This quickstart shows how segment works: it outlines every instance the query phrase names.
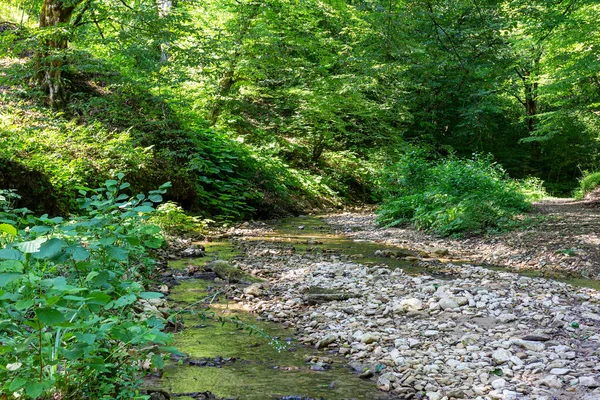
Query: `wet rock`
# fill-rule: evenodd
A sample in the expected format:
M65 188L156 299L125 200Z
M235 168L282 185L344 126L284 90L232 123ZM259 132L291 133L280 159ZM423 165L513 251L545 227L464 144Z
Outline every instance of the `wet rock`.
M566 368L554 368L550 370L550 374L556 375L560 376L565 375L571 372L571 370Z
M150 389L145 392L150 396L150 400L170 400L171 398L170 394L167 392L163 390L159 389Z
M378 377L377 384L378 389L383 390L381 391L389 392L392 388L392 383L396 380L395 376L391 373L384 373Z
M309 287L309 292L307 296L307 300L309 304L313 305L325 303L335 301L340 301L347 300L351 297L349 294L329 289L316 286Z
M180 255L182 258L203 257L204 255L204 249L201 247L193 246L191 247L190 247L180 251Z
M333 343L337 340L337 337L333 335L327 335L316 344L316 348L319 349L320 349L324 348Z
M368 379L374 376L374 373L369 369L367 369L358 376L362 379Z
M509 323L515 321L517 318L517 316L513 314L506 313L500 315L496 318L499 322L504 323Z
M432 254L439 257L448 256L450 253L448 249L439 247L437 248L433 248L431 251Z
M506 386L506 380L501 378L493 381L492 381L491 385L495 390L503 388Z
M230 263L224 260L216 260L206 265L206 269L210 269L220 278L226 280L230 282L239 282L244 276L243 271L236 267L231 265Z
M538 351L536 352L542 351L545 349L545 345L543 343L539 342L529 341L519 339L515 339L514 338L513 343L527 350L534 351Z

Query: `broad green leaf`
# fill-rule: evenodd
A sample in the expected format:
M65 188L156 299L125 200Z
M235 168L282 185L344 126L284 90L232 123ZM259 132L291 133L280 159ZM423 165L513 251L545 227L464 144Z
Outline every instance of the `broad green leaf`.
M92 292L86 299L87 303L90 304L95 304L104 306L105 305L109 303L112 299L112 297L107 294L100 292Z
M9 386L9 391L14 392L24 387L28 381L26 378L18 377L13 380Z
M23 261L25 258L22 252L19 251L15 249L0 249L0 259L13 260Z
M3 223L4 224L0 224L0 232L4 232L10 235L15 236L18 234L17 229L13 226L12 225Z
M162 351L170 353L170 354L179 355L183 356L185 354L175 347L171 346L163 346L158 348L160 349L158 350Z
M164 364L164 359L159 355L154 355L151 357L151 361L152 363L156 368L160 369L164 368L165 362Z
M54 228L46 226L35 226L30 229L30 232L35 233L41 235L45 234L49 232L53 231Z
M152 235L156 234L161 232L161 228L159 226L151 224L147 225L145 225L141 228L141 232L145 234Z
M45 325L51 326L59 324L66 321L66 319L63 313L53 308L39 308L34 311L39 320Z
M106 237L99 239L99 241L102 245L107 246L114 244L116 240L116 238L111 236L112 237Z
M85 334L79 333L75 333L75 336L79 342L85 343L89 345L93 344L98 336L96 334L86 333Z
M62 251L63 247L67 245L67 244L64 240L56 238L52 238L47 241L41 244L38 252L34 253L33 256L40 259L48 259L52 258L57 255Z
M127 295L122 296L113 303L113 308L118 308L125 307L125 306L133 304L137 299L136 295L130 294L129 294Z
M133 208L132 210L136 212L146 213L155 211L155 208L151 206L147 206L143 205L142 206L138 206Z
M22 272L24 268L23 264L21 261L13 260L3 260L5 261L0 261L0 272Z
M139 294L139 297L143 299L153 299L165 297L163 293L155 292L143 292Z
M24 276L23 274L19 273L4 273L0 274L0 287L3 287L7 285L12 282L17 280Z
M146 247L153 249L158 249L162 246L163 242L163 240L158 238L152 238L148 239L143 242Z
M128 250L119 247L113 246L107 246L107 253L111 259L118 261L127 261L129 252Z
M128 236L127 238L126 236L126 241L132 245L135 246L139 245L141 242L141 240L137 237L132 236Z
M14 307L18 310L24 310L29 308L33 306L34 302L34 300L32 299L25 299L23 300L17 301L14 305Z
M89 258L90 254L89 250L79 245L72 245L66 248L67 253L71 255L71 258L75 261L83 261Z
M152 194L154 195L149 195L148 198L151 201L155 203L158 203L162 202L163 199L161 195L157 194Z
M25 388L26 394L30 397L34 399L36 399L41 396L44 391L49 385L44 382L40 383L38 382L30 381L25 384Z
M108 280L110 277L110 275L108 271L102 271L98 273L94 272L93 272L88 275L88 279L92 281L96 286L104 286L109 285ZM90 278L90 274L94 274L91 279Z

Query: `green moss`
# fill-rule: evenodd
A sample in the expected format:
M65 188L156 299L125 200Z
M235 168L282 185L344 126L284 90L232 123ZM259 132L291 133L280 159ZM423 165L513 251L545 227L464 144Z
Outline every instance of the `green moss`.
M184 331L175 335L174 346L196 359L221 357L225 358L234 357L236 361L218 368L212 367L183 366L171 365L166 368L163 375L163 388L173 393L186 393L204 391L209 391L220 397L260 400L288 395L300 395L318 398L323 397L329 399L376 399L381 398L373 382L364 381L344 367L345 361L339 358L331 370L319 372L312 371L309 365L304 362L306 355L316 355L316 350L303 347L292 341L286 349L279 351L259 334L248 335L248 331L231 323L222 324L213 320L204 320L198 317L189 317L186 321ZM252 315L236 310L224 311L224 316L229 318L236 317L246 324L255 326L259 330L271 336L284 339L292 337L292 331L280 328L276 325L263 322L256 322Z
M168 262L168 267L175 270L181 270L185 269L188 265L200 266L204 266L209 260L204 258L186 258L182 259L172 260Z
M169 296L169 301L184 304L192 304L204 299L211 298L214 293L220 291L221 285L213 281L197 279L183 280L178 286L174 287ZM220 296L220 301L225 301L224 296Z

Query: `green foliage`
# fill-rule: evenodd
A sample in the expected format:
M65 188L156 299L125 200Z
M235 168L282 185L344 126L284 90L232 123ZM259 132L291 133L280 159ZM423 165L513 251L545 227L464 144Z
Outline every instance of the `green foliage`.
M192 237L201 235L205 232L207 225L210 221L201 219L187 214L182 208L173 202L167 202L158 206L155 212L151 218L150 222L160 227L165 234L181 236L192 236Z
M118 179L106 181L102 188L82 192L78 200L83 215L67 219L31 216L22 210L4 211L0 216L5 223L0 235L0 366L0 394L13 397L13 392L21 398L65 398L85 394L89 398L142 399L139 390L142 366L148 359L156 367L162 367L162 355L168 348L169 336L161 331L166 323L161 317L144 315L138 301L163 296L146 290L146 277L151 276L154 264L147 251L161 246L160 227L146 223L168 185L144 195L130 196L124 193L130 184L122 182L123 175L119 174Z
M579 182L579 186L575 192L575 198L580 200L584 198L586 194L587 194L595 190L600 184L600 172L586 172Z
M508 225L518 215L531 208L516 182L508 179L503 169L486 157L476 157L467 160L451 157L438 161L426 159L422 151L414 151L402 157L399 162L389 167L382 178L384 195L384 201L378 212L378 223L388 226L395 226L410 222L420 229L424 229L442 235L449 235L467 232L477 233L492 229L500 229Z
M534 177L531 177L516 181L519 190L525 197L529 202L535 202L543 200L549 198L550 196L547 192L544 186L544 182L539 178Z

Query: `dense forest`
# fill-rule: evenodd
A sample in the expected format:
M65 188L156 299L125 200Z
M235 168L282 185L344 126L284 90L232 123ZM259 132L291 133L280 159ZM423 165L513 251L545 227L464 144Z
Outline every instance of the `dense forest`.
M76 185L92 187L122 171L135 188L148 190L170 180L175 187L168 196L188 209L213 217L240 219L309 206L377 201L381 195L373 183L380 181L381 165L391 165L407 152L424 148L429 157L469 157L474 153L490 154L514 178L539 177L550 194L569 195L583 174L597 170L598 94L598 5L592 1L386 1L262 1L45 1L21 0L2 2L2 156L3 186L22 190L28 207L34 198L46 199L35 207L54 213L71 209ZM21 173L39 182L32 187L16 188Z
M148 398L138 394L138 370L145 359L161 369L164 354L178 352L168 346L167 320L140 318L135 303L163 297L151 288L155 251L164 246L161 229L169 235L203 229L209 223L230 227L235 222L353 206L380 205L378 223L386 226L411 225L441 236L502 232L523 223L533 201L550 196L583 196L600 184L600 3L591 0L0 0L0 303L0 393L18 393L25 398L71 398L85 390L93 398ZM113 382L114 373L123 373L123 384Z

